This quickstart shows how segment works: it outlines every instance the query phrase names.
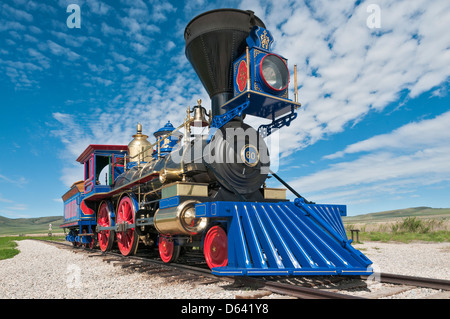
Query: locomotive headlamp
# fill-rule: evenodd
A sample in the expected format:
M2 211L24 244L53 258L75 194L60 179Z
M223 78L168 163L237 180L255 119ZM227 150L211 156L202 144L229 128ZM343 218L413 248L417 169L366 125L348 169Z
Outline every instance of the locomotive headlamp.
M177 206L158 209L154 217L154 224L159 233L165 234L176 235L182 234L185 235L194 235L204 230L208 223L209 219L206 217L197 217L195 213L195 205L201 202L194 200L187 200Z
M193 234L195 234L199 232L205 228L207 223L207 218L196 218L195 213L195 207L193 206L183 211L183 212L181 216L181 220L184 227L187 231Z
M265 85L270 89L276 91L281 91L285 89L289 83L289 72L285 62L278 56L273 54L268 54L261 60L260 67L260 75L263 80Z
M262 101L261 99L274 97L284 99L288 99L288 88L290 77L289 70L287 64L287 59L277 54L271 52L271 45L273 38L268 30L262 27L254 27L247 38L246 41L248 45L245 52L237 59L233 62L233 71L234 81L233 88L235 97L245 92L259 96L258 101L255 100L255 108L250 107L245 113L248 114L256 113L259 117L269 118L276 113L276 117L287 112L278 112L278 106L268 106L269 100ZM226 107L227 110L231 109L231 105ZM258 106L259 105L264 105L264 107Z
M183 215L182 213L182 218L185 226L192 227L196 226L195 211L195 207L191 207L184 211Z

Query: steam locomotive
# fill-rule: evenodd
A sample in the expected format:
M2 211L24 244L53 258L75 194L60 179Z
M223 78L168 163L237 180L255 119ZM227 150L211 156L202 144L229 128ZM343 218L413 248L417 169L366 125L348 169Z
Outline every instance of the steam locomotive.
M140 123L129 145L105 145L91 144L76 160L84 166L84 180L77 182L63 195L66 238L76 246L93 247L98 245L103 252L117 247L125 257L143 249L158 250L160 259L167 263L178 261L181 255L201 251L207 264L215 275L251 276L272 275L305 275L372 274L371 261L350 245L341 219L346 213L346 206L313 203L306 200L270 169L270 158L265 139L274 131L290 124L297 116L296 110L302 105L298 102L296 66L294 69L294 101L288 98L290 74L286 58L272 51L273 37L262 21L251 11L220 9L203 13L191 20L185 30L185 54L211 98L211 110L207 112L199 99L193 108L187 107L185 121L176 128L169 122L153 134L156 141L151 144ZM243 122L246 114L272 121L256 129ZM281 188L268 188L265 183L270 176L281 182ZM286 198L287 189L297 197L292 202ZM198 127L206 129L208 134L198 134ZM101 181L102 172L106 172L105 182Z

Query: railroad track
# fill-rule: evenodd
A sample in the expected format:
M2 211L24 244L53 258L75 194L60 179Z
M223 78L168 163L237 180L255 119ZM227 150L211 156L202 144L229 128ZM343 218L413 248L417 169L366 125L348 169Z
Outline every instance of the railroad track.
M105 253L95 249L74 248L69 244L60 242L44 241L70 249L78 253L86 253L89 258L100 258L104 261L127 270L149 275L157 275L164 278L169 282L190 282L195 285L211 284L223 281L228 282L230 288L251 288L254 293L249 295L235 297L249 299L260 298L274 293L301 299L376 299L390 297L413 289L422 288L432 289L430 295L440 299L450 299L450 281L444 280L383 273L374 275L375 283L382 286L372 293L370 286L374 281L367 276L324 276L302 277L225 277L212 275L205 263L200 262L200 253L198 259L183 260L188 264L181 264L175 263L167 264L157 259L151 258L147 255L141 255L125 257L119 253L113 251Z

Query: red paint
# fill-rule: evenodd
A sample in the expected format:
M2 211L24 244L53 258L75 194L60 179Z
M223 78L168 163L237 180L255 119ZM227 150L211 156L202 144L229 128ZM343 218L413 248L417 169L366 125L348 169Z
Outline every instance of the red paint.
M85 203L84 199L81 203L80 207L84 215L93 215L94 213L94 211L88 207L87 206Z
M245 61L244 60L239 63L237 76L236 77L236 81L240 92L241 92L246 88L247 80L247 65Z
M159 246L158 244L159 249L159 253L162 260L166 263L168 263L172 261L174 250L174 243L170 236L159 235Z
M103 202L99 210L97 224L98 226L107 227L111 226L111 222L107 204L106 202ZM104 252L110 249L111 247L111 243L110 236L113 236L113 232L112 234L109 230L103 230L99 232L98 233L98 242L101 250Z
M268 54L262 58L260 63L259 66L260 77L261 77L265 84L266 85L270 88L275 91L280 92L284 90L288 87L290 80L290 78L288 68L285 61L282 58L275 54ZM289 77L287 82L286 86L280 89L273 88L266 80L264 76L262 71L262 67L264 59L272 55L278 57L284 64L286 67L287 73Z
M136 233L134 228L130 228L123 232L116 232L118 246L120 251L122 255L127 256L134 253L137 246L138 237ZM126 223L130 224L134 224L134 210L131 198L126 196L121 199L118 207L116 224Z
M215 267L223 267L227 265L228 261L227 235L221 226L212 226L209 230L205 237L204 242L204 253L205 259L208 265L211 269Z

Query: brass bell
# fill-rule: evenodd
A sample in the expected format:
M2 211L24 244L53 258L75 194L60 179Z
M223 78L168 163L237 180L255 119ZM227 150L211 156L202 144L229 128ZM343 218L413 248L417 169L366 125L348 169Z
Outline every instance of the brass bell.
M192 120L194 128L195 127L204 127L209 125L209 121L205 119L207 114L205 108L201 106L201 99L197 100L198 105L194 106L192 111L194 114Z

